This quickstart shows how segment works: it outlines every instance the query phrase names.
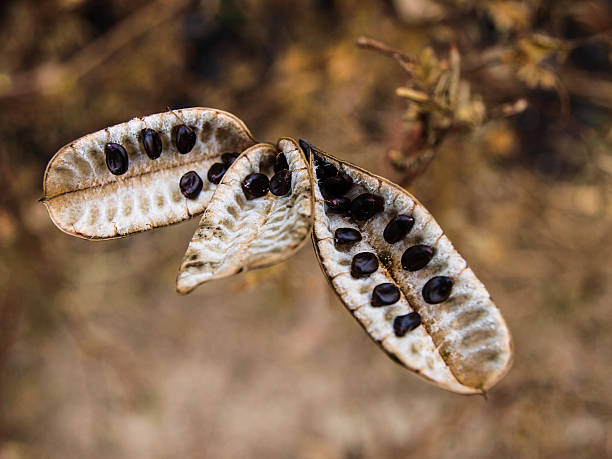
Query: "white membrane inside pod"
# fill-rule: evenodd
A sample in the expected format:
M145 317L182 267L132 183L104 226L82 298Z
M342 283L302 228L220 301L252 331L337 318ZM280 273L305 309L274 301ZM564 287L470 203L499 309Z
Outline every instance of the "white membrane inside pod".
M258 144L246 150L234 163L224 176L209 204L188 247L177 277L177 292L188 293L203 282L228 276L241 272L278 263L293 254L306 240L312 226L313 205L312 196L312 184L305 158L295 141L281 138L277 147L269 144ZM285 155L291 174L291 186L288 194L279 197L268 191L264 196L248 200L242 188L244 178L253 173L264 173L269 179L274 176L273 164L279 152Z
M491 387L507 372L512 360L512 344L509 331L497 307L493 304L487 291L474 275L430 214L417 200L400 187L359 168L336 159L319 151L315 151L319 156L350 176L355 184L345 195L351 197L367 192L380 196L384 203L384 211L365 221L356 221L350 215L330 213L318 183L314 185L315 207L315 220L313 239L322 267L342 301L373 339L396 360L433 383L449 390L461 393L479 393ZM434 276L447 276L453 279L453 287L448 299L438 304L426 303L422 293L425 283ZM424 268L413 272L402 269L401 256L407 248L420 244L432 247L434 255ZM415 224L405 237L393 244L386 242L383 236L384 229L393 218L400 214L412 216ZM375 253L380 263L375 273L356 279L350 273L352 258L359 252ZM400 290L400 300L388 306L371 306L373 287L386 282L395 284ZM395 318L415 311L421 316L421 325L401 336L396 335L393 326ZM354 228L362 234L362 240L352 245L339 245L334 242L334 234L337 228ZM312 161L313 174L316 178L316 162Z
M207 173L212 163L219 162L222 153L241 152L255 143L245 124L233 115L219 110L204 108L188 108L141 117L92 133L74 141L60 149L48 164L44 179L44 202L54 223L63 231L69 234L90 239L109 239L179 222L203 212L211 198L216 185L207 180ZM120 175L112 175L106 163L105 146L109 143L117 143L125 149L128 159L127 171ZM202 191L191 200L183 196L179 186L180 179L187 171L195 171L203 181ZM146 128L155 130L161 138L162 152L158 159L152 159L145 153L141 131ZM176 146L176 127L184 124L192 129L196 136L195 146L188 152L181 155Z

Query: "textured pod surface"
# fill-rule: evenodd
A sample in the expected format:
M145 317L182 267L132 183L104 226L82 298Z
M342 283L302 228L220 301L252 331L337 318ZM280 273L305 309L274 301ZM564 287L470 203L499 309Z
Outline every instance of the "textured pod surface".
M312 183L304 155L293 139L280 139L278 147L268 144L258 144L246 150L235 161L223 178L211 200L188 247L177 277L177 292L187 293L203 282L232 275L242 271L268 266L284 260L296 251L305 241L312 227L313 215ZM264 196L246 199L242 186L244 179L251 174L260 173L270 177L274 174L274 161L279 152L284 153L292 176L290 192L280 197L268 192Z
M345 196L352 199L366 192L382 198L383 210L364 221L328 211L324 198L315 179L314 188L315 205L314 246L321 266L341 300L372 338L394 359L431 382L449 390L464 394L484 392L505 375L512 362L512 343L509 331L498 309L492 301L488 292L455 249L431 215L412 195L393 183L317 150L312 150L319 159L311 162L315 178L317 168L329 163L353 178L354 185ZM430 304L424 300L423 287L434 276L447 276L454 281L449 298L438 304ZM416 245L425 245L433 248L434 255L423 268L412 272L402 267L401 258L406 249ZM380 267L368 276L357 278L351 275L351 263L355 255L364 252L374 253L380 261ZM412 216L414 222L407 234L394 243L387 242L383 234L388 223L399 215ZM373 307L371 303L374 287L384 283L394 283L400 290L399 300L390 305ZM336 228L352 227L361 233L362 240L348 246L335 244L334 239ZM408 327L399 334L394 331L394 320L408 315L422 319L415 328Z
M212 164L220 161L223 153L243 150L256 143L244 123L233 115L219 110L204 108L189 108L137 118L82 137L60 149L48 164L44 178L44 202L54 223L64 232L84 238L97 239L113 238L179 222L203 212L211 198L216 185L205 179L203 189L195 199L188 199L180 192L179 181L185 173L192 170L204 178ZM120 175L111 174L106 162L105 146L110 143L121 145L126 150L129 161L126 171ZM187 154L180 154L177 148L175 126L188 125L196 134L195 146ZM142 139L145 128L155 130L161 139L162 151L158 158L150 159Z

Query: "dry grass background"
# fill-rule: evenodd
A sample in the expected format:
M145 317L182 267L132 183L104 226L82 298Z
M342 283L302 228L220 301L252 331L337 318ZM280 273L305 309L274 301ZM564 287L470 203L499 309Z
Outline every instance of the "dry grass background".
M596 89L610 82L609 56L587 47L559 68L571 79L569 115L561 116L555 91L533 90L516 81L509 87L475 74L473 90L488 95L492 104L526 95L532 107L520 116L492 121L473 132L453 133L444 140L431 167L408 188L429 208L496 299L515 337L516 361L509 375L485 398L457 396L429 386L385 357L343 308L323 279L309 245L283 265L204 285L185 298L174 295L174 276L196 221L119 240L93 243L68 237L54 228L38 198L45 164L60 146L81 135L137 116L185 106L210 106L234 112L246 122L258 139L273 141L280 136L302 137L328 151L398 181L403 177L390 166L385 152L401 143L405 102L394 95L395 88L405 83L402 71L389 59L356 48L353 40L363 33L415 53L433 39L458 42L460 52L477 55L489 40L511 41L512 34L493 34L490 18L475 10L461 10L452 20L428 22L407 15L402 1L351 0L286 2L281 0L147 2L143 1L15 0L0 4L0 184L0 458L164 458L168 457L367 458L425 457L438 458L600 458L612 456L612 235L610 95ZM533 24L549 33L574 34L566 2L541 2ZM612 25L609 2L568 2L584 5L586 34Z

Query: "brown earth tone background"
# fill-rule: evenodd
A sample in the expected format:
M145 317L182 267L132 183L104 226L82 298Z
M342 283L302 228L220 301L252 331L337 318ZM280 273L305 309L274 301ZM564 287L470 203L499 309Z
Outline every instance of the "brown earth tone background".
M612 456L612 128L612 68L610 40L579 40L611 30L612 4L606 1L495 1L491 2L449 1L300 0L164 1L7 0L0 4L0 437L0 458L340 458L603 458ZM171 107L208 106L230 111L244 120L258 139L272 141L281 136L301 137L332 153L406 185L403 174L392 166L386 152L406 148L405 101L395 95L395 88L408 84L405 73L392 59L355 47L356 37L367 34L413 54L429 43L443 57L454 42L467 63L476 62L489 50L514 48L520 38L536 32L575 44L560 61L541 62L560 82L554 87L537 87L516 74L525 61L508 61L488 72L473 64L464 75L489 108L524 97L530 108L516 116L491 118L477 129L454 131L445 137L430 168L407 188L427 206L494 297L514 334L516 354L514 367L487 398L458 396L430 386L386 358L344 309L321 274L310 245L281 265L205 285L183 298L173 293L176 271L197 221L114 241L93 243L68 237L54 227L39 199L45 164L62 145L91 131Z

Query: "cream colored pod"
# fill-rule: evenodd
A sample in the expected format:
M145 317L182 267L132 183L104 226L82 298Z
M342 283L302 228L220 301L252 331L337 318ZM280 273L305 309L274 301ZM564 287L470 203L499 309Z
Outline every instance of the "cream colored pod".
M315 221L313 236L314 247L323 271L343 303L371 337L392 358L429 381L445 389L464 394L484 392L501 379L509 369L513 355L511 336L499 310L492 301L488 292L455 249L431 215L412 195L393 183L313 148L314 160L310 163L314 177Z
M256 142L242 121L233 115L219 110L207 108L188 108L141 117L92 133L74 141L60 149L48 164L44 178L44 195L42 200L55 224L66 233L88 239L111 239L183 221L203 212L217 186L206 178L209 168L216 162L220 162L222 153L241 152ZM197 196L186 197L181 191L180 184L182 177L192 170L202 181L202 187Z
M282 138L276 146L269 144L258 144L244 151L224 176L202 218L183 259L177 279L177 292L187 293L203 282L226 277L240 272L272 265L289 257L306 242L313 223L313 205L312 182L307 162L297 143L290 138Z

